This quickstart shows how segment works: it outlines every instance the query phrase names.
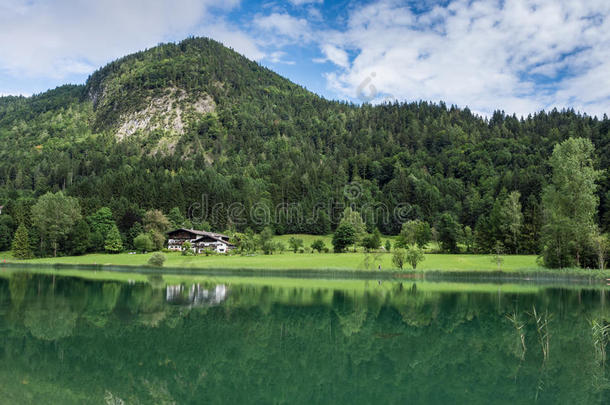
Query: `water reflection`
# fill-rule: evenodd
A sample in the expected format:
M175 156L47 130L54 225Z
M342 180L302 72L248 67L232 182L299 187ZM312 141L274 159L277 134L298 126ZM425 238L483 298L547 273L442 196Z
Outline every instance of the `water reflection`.
M348 288L304 287L197 282L166 285L159 277L145 282L92 281L76 278L16 273L0 280L0 394L6 403L253 403L373 403L466 404L574 403L601 404L610 402L608 359L610 320L606 290L558 288L536 289L519 287L509 292L493 286L466 292L452 286L373 281Z
M201 306L209 306L218 305L226 300L228 291L227 286L223 284L219 284L211 288L206 288L199 284L193 284L189 286L179 284L177 285L168 285L166 288L166 301L173 304L180 305L187 305L196 307Z

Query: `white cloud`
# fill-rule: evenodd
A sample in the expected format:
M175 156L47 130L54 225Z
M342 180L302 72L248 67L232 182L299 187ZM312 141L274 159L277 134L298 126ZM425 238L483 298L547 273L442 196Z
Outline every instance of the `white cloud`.
M277 51L270 53L267 58L270 62L274 63L278 63L290 65L294 65L296 62L291 60L287 60L285 59L286 53L282 51Z
M328 38L321 48L327 59L343 69L327 75L329 87L343 97L358 98L359 88L373 89L378 98L390 95L403 100L441 100L470 108L481 113L489 113L497 108L526 115L542 108L574 106L597 113L608 111L610 104L610 28L610 3L599 0L580 2L545 0L468 1L457 0L444 7L436 7L422 14L416 14L410 9L393 1L380 1L355 10L349 16L347 28L344 32L332 32L322 36ZM347 63L344 57L348 50L358 55ZM567 73L571 76L553 84L553 79ZM542 86L541 80L551 83Z
M285 44L298 42L303 43L313 40L312 31L307 20L303 18L298 18L286 13L274 12L265 16L259 15L254 20L255 27L271 36L268 36L267 43L276 47L280 47Z
M237 31L218 25L209 10L221 8L227 10L237 5L238 0L231 0L220 3L210 0L132 0L128 1L118 0L56 0L52 2L40 0L25 2L13 0L0 0L0 69L15 76L47 77L59 79L75 74L87 73L111 60L129 53L153 46L160 42L182 39L191 34L201 25L218 27L219 36L229 44L255 58L261 56L254 45L249 44L246 36Z
M300 6L314 3L318 4L322 4L323 2L323 0L289 0L290 2L291 3L296 6Z
M340 49L335 46L331 44L321 44L321 50L325 57L326 58L317 59L313 61L318 62L322 62L329 61L340 67L345 68L349 68L349 59L348 55L344 50Z
M254 38L243 32L223 20L217 20L214 24L206 26L199 31L199 35L208 36L224 44L225 46L230 47L247 57L253 60L259 60L265 57L265 52L262 51Z

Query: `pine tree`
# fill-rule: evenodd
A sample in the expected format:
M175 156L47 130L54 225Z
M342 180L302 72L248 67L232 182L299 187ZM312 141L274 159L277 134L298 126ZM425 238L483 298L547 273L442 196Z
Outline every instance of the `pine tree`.
M32 257L32 253L30 249L30 244L28 230L22 223L17 229L12 244L12 253L15 259L27 259Z
M105 250L110 253L118 253L123 250L123 246L121 236L117 226L114 224L110 229L106 238L105 243Z

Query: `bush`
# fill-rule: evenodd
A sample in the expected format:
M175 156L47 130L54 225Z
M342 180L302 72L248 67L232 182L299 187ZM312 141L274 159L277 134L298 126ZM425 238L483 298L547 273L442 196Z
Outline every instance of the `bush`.
M136 251L141 253L146 252L153 251L155 246L151 236L147 233L141 233L134 238L133 243Z
M355 243L356 239L356 233L353 226L348 223L341 223L337 228L333 236L332 242L334 249L334 253L340 253L344 252L347 247Z
M409 247L406 253L406 261L411 265L413 269L416 269L417 265L424 260L425 260L424 252L422 248L415 244L414 245Z
M158 267L162 267L163 266L166 259L165 255L161 253L154 253L150 258L147 263L152 266Z
M385 246L384 247L387 252L390 252L392 247L392 244L390 240L388 238L385 243Z
M375 230L372 234L367 236L363 238L361 244L367 252L370 251L379 249L381 246L381 235L378 229L375 229Z
M326 249L324 242L322 239L317 239L311 244L311 248L314 250L317 250L318 252L319 253Z
M181 254L184 256L191 256L195 255L195 251L192 249L192 245L189 241L185 241L182 246L182 249Z
M400 248L399 249L395 249L392 255L392 261L393 265L402 270L404 265L406 261L406 252L404 249Z
M289 240L289 246L291 250L295 253L298 251L300 251L303 246L303 241L304 240L293 237L292 236Z
M204 248L203 253L206 255L204 256L216 255L216 251L214 249L208 248Z
M417 219L408 221L402 224L401 231L396 240L395 247L407 248L410 245L417 245L422 248L426 248L432 237L432 230L429 224L425 221Z

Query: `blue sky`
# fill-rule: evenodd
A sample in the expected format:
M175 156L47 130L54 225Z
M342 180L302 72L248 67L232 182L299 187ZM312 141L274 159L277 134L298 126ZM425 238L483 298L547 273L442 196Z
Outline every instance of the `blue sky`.
M376 103L388 100L413 101L417 100L444 101L486 115L497 109L523 116L544 109L569 107L598 117L610 111L610 2L603 0L581 2L562 0L435 0L413 1L381 0L359 1L299 0L281 1L196 0L0 0L0 95L38 93L65 83L84 83L89 74L99 67L118 57L168 41L178 41L188 36L210 36L326 98Z

